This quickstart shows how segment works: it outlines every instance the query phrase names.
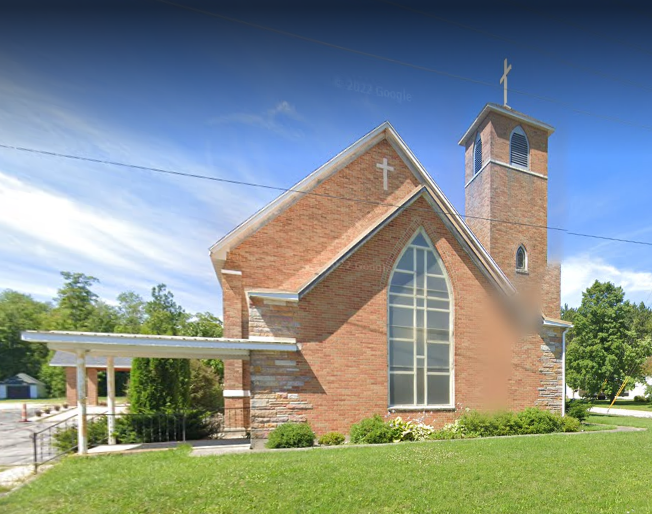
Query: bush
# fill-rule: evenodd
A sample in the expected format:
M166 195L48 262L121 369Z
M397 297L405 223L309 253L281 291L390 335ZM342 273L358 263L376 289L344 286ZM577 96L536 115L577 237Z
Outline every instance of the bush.
M297 448L310 447L314 445L315 434L307 423L286 423L279 426L269 434L267 445L268 448Z
M567 415L577 419L581 422L585 421L589 414L589 411L592 406L592 403L585 400L570 400L566 402L566 407L565 411Z
M543 434L555 432L569 432L578 431L580 426L579 420L570 416L564 417L552 412L535 408L528 408L523 411L516 413L511 412L487 413L472 411L466 413L458 419L455 425L445 427L445 434L437 434L432 438L451 438L455 436L468 437L481 437L532 434Z
M319 438L318 443L323 446L342 445L345 441L345 436L338 432L330 432L325 434L324 434Z
M352 425L350 432L351 442L355 444L376 444L389 443L394 441L395 432L378 414L372 417L364 419L357 424Z
M640 395L636 395L633 400L636 402L648 402L648 398L645 398L647 397Z
M397 417L389 421L389 425L393 430L394 434L393 439L394 442L409 441L422 441L428 439L435 432L435 428L418 420L404 420L400 417Z
M43 411L45 414L50 414L52 409L49 407L45 407L44 406Z
M580 430L581 424L577 418L568 415L562 418L562 426L561 428L563 432L576 432Z
M115 432L118 443L125 444L176 441L182 440L184 436L183 427L184 417L185 415L185 440L192 440L204 439L211 434L210 414L200 410L193 410L182 413L129 414L117 418Z
M78 443L77 426L69 426L71 427L62 428L56 431L53 436L54 441L53 446L61 453L72 451L77 448ZM88 443L89 447L97 446L104 443L108 440L107 418L103 417L97 420L89 420L87 427Z

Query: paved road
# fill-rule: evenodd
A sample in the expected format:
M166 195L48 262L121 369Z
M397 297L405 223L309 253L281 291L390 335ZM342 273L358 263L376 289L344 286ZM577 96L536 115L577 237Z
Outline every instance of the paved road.
M31 437L32 432L43 430L56 422L45 420L37 422L21 422L21 404L11 405L4 404L0 410L0 466L13 466L18 465L31 464L33 460L33 449ZM33 412L38 406L28 406L28 416L34 416Z
M628 416L642 418L652 418L652 412L638 410L628 409L614 408L610 409L602 407L592 407L591 412L599 414L606 414L618 416Z

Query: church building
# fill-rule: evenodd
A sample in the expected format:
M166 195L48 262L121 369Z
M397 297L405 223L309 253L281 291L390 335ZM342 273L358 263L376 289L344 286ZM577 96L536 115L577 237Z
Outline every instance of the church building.
M464 181L466 198L465 215L456 210L393 127L387 121L357 141L226 235L210 249L211 259L223 290L224 337L276 343L279 350L252 351L247 360L225 360L224 394L226 406L244 413L238 422L251 431L252 439L264 439L279 423L307 421L318 435L335 430L348 434L351 425L370 415L420 417L438 427L455 419L467 408L478 409L539 407L563 413L565 332L570 326L560 318L560 265L547 262L548 143L553 127L502 105L487 104L459 141L465 152Z

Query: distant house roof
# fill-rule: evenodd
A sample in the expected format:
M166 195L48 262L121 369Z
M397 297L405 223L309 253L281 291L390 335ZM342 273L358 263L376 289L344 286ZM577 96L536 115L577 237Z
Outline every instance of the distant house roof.
M50 366L61 367L76 367L76 355L70 352L60 351L56 351L50 362ZM101 357L89 355L86 358L86 368L107 368L106 357ZM114 368L131 369L132 363L132 358L128 357L114 357Z
M30 384L37 385L45 385L44 383L24 373L20 373L5 380L0 382L0 384L5 385L26 385Z

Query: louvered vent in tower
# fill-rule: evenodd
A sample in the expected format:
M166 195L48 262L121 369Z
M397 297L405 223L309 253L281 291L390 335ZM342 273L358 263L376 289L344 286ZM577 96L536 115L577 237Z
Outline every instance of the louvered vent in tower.
M479 133L475 141L474 152L474 174L478 173L482 167L482 141Z
M529 168L529 146L527 137L521 127L516 127L512 133L510 141L510 164L525 168Z

